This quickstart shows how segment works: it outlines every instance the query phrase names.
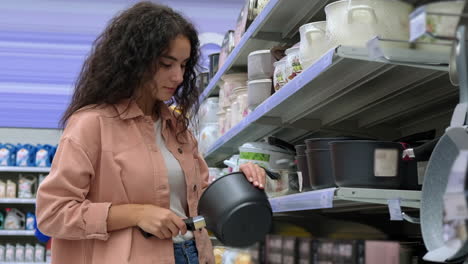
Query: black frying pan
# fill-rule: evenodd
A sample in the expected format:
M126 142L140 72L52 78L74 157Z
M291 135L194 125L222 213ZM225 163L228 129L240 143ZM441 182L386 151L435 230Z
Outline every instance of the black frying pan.
M201 196L198 207L198 212L199 216L190 218L184 220L188 229L193 231L204 227L213 232L217 239L226 246L237 247L247 247L265 238L270 229L272 221L272 210L265 192L252 185L241 172L235 172L219 178L212 183L210 185ZM272 178L279 177L274 173L267 171L267 175ZM153 236L141 230L145 237Z

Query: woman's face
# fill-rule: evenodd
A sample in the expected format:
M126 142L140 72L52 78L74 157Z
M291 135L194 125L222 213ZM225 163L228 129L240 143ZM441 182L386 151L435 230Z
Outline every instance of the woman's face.
M153 81L147 91L149 93L149 97L155 100L162 101L166 101L170 100L179 86L183 81L185 70L185 66L190 57L191 49L191 44L187 37L179 35L170 43L168 51L162 55L159 61L158 69L153 78ZM148 94L144 94L145 97Z

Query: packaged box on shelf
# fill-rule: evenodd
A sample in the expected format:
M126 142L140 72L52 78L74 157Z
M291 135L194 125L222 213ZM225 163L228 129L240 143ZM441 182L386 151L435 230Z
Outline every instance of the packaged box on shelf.
M38 183L37 185L38 180L36 175L30 174L19 174L18 187L18 198L25 198L29 199L35 197L35 195L37 188Z
M282 263L285 264L293 264L297 263L298 256L297 243L297 238L295 237L283 237L282 248Z
M268 235L265 242L265 255L266 253L265 259L267 263L276 264L282 264L282 257L283 241L283 237L279 235Z

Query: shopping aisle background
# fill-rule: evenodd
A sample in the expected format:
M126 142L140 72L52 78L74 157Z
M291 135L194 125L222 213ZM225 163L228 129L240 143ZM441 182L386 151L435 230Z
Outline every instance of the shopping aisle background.
M22 142L55 144L60 136L60 132L56 130L59 119L68 102L73 89L73 84L84 60L90 49L92 42L104 28L109 19L121 10L137 2L128 0L110 0L100 1L82 0L76 1L54 0L17 0L15 1L3 1L0 10L1 14L0 19L0 137L2 142ZM195 23L199 30L201 40L207 45L203 48L205 56L217 49L226 31L233 28L240 9L244 1L240 0L225 0L221 1L211 0L162 0L157 2L168 5L184 14Z

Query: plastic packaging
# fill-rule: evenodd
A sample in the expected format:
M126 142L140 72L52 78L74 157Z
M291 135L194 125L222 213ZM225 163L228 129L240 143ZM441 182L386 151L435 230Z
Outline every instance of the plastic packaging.
M8 243L6 244L5 255L5 262L14 262L15 260L15 246L12 244Z
M35 215L31 212L28 212L26 216L26 230L35 230L36 223L36 219Z
M54 150L55 147L51 145L46 144L44 145L39 145L37 146L37 150L35 156L35 166L42 167L49 167L51 166L52 158L52 154Z
M30 144L23 144L25 145L18 144L17 146L16 159L16 166L35 166L35 162L36 147Z
M45 247L39 244L36 244L35 247L35 256L34 258L35 262L44 262L45 256Z
M2 180L0 180L0 198L5 198L6 196L6 183Z
M24 261L27 262L34 262L35 248L34 246L30 244L26 244L25 247Z
M0 166L15 166L16 164L16 146L12 145L14 144L7 143L5 144L0 144Z
M16 183L10 180L7 180L6 189L6 197L9 198L17 198L17 188Z
M5 218L3 212L0 212L0 230L3 230L4 228Z
M5 260L5 253L6 249L4 245L0 245L0 262L4 262Z
M19 175L18 190L18 198L31 198L35 197L35 191L37 188L37 177L33 175L26 175L21 174Z
M25 246L21 244L17 243L16 245L15 252L15 261L18 262L24 262L25 254Z
M275 68L274 73L274 87L275 91L277 91L283 87L288 81L288 79L286 75L286 65L287 61L285 56L285 59L283 59L274 63Z
M25 228L25 217L24 213L23 213L17 209L13 208L6 208L6 215L5 220L4 229L9 230L24 230Z

